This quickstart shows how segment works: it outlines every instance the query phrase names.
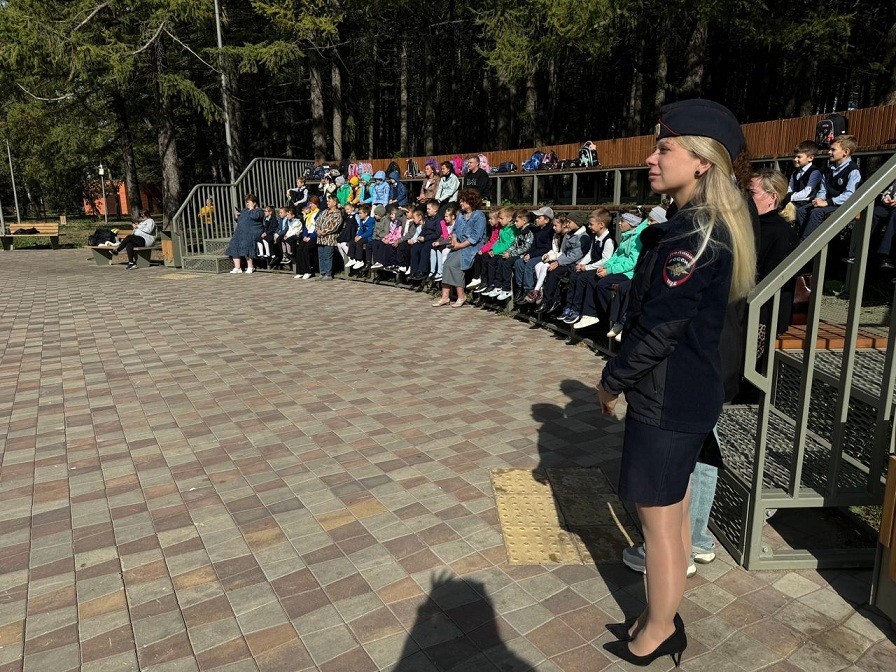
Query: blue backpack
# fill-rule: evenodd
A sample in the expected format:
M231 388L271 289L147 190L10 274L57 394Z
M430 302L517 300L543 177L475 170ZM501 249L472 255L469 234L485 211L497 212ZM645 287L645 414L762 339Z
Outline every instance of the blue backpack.
M533 153L530 159L523 163L523 171L534 171L539 170L542 166L542 162L544 158L544 152L538 151Z

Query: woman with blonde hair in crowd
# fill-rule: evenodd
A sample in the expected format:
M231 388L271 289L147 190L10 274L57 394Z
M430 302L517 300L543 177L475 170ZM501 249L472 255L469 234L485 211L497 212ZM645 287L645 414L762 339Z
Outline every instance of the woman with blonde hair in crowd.
M755 283L756 261L753 231L745 199L735 183L732 161L746 145L740 125L728 109L709 100L687 100L662 107L656 147L647 160L649 182L654 192L672 197L675 203L667 213L668 221L647 227L642 234L643 249L633 278L625 337L617 355L605 365L598 390L604 412L612 414L619 394L626 393L627 409L619 482L619 496L636 504L645 540L647 608L637 619L607 626L619 639L603 647L633 665L644 666L668 654L678 666L688 641L679 611L690 561L689 481L704 442L720 416L724 396L719 345L728 302L745 296Z

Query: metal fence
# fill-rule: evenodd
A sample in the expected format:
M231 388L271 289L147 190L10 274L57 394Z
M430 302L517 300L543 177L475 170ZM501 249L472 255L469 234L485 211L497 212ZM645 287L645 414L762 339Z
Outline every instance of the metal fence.
M893 453L894 346L893 329L896 318L896 293L890 277L873 269L872 226L875 198L896 178L896 155L868 178L853 197L841 207L748 296L747 334L759 334L760 322L776 325L784 286L811 267L812 289L802 350L785 351L771 346L763 350L756 338L747 338L744 377L761 391L759 405L727 408L719 422L727 467L721 475L712 520L713 530L739 563L751 568L869 565L873 558L871 549L838 546L833 539L815 547L777 549L763 529L768 512L780 509L814 509L879 504L882 498L887 455Z
M245 195L251 193L257 195L261 204L279 205L285 202L286 190L294 185L296 178L303 175L306 169L315 165L312 160L258 158L253 160L233 184L199 184L192 189L172 220L172 239L179 248L181 257L204 254L206 240L229 238L235 229L234 208L241 208Z

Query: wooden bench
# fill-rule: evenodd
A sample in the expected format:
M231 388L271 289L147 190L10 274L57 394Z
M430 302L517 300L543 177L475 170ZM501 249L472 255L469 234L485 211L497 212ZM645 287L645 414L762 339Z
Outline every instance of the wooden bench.
M48 237L52 248L54 250L59 248L59 223L51 224L30 224L26 227L19 227L25 229L32 229L37 231L37 233L8 233L0 236L4 250L10 250L14 249L14 239L18 238L35 237Z
M116 258L114 252L117 248L118 244L110 245L88 246L92 251L93 257L97 266L110 266L115 264ZM157 241L154 245L147 247L134 247L138 268L148 268L151 264L151 260L152 250L161 249L160 243ZM117 236L120 241L133 233L133 230L127 230L123 229L118 231Z

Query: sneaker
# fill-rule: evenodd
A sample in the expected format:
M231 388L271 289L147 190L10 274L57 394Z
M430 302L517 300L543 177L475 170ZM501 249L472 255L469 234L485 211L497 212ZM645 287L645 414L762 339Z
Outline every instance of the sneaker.
M484 284L480 284L472 293L486 295L495 288L489 286L485 286Z
M845 263L850 264L851 264L855 263L856 259L855 257L851 256L850 257L846 257L841 260Z
M620 331L614 338L614 340L619 343L621 343L623 339L622 338L622 334Z
M562 320L568 324L575 324L580 318L580 314L573 310Z
M634 547L630 547L623 550L622 559L624 564L631 569L642 574L646 574L646 549L644 544ZM692 561L688 566L686 572L687 578L690 578L696 574L696 565Z
M708 564L715 560L716 556L715 552L712 550L705 550L696 548L692 550L692 558L693 562L701 564Z
M469 290L473 289L477 287L481 284L481 279L479 278L475 278L471 280L471 282L466 285L466 289Z
M238 268L233 268L230 272L230 274L238 274L242 273L242 269Z
M384 268L383 264L379 263L380 262L376 262L371 265L371 270L374 270Z
M245 272L246 274L250 274L254 272L254 267L248 267Z
M583 329L594 325L599 322L599 318L595 316L591 316L585 315L579 321L574 324L574 329Z
M294 274L294 279L302 279L303 275L304 274L296 274L295 276Z
M441 273L438 273L433 276L433 280L436 281L440 281L442 278L443 277Z
M883 270L891 270L896 268L891 260L885 259L880 262L880 268Z
M494 297L499 301L504 301L511 297L511 292L506 290L503 290Z
M491 298L497 297L501 292L502 290L498 288L492 288L491 290L483 294L484 297Z
M572 309L568 308L564 308L564 309L560 314L558 317L559 320L564 321L569 315Z
M331 281L334 279L333 276L329 275L322 275L320 279L324 281Z
M310 273L306 273L301 275L302 279L306 280L311 278L311 274Z
M409 273L409 267L401 266L398 269L399 272L403 274L405 274Z
M128 262L126 266L126 270L133 270L138 267L136 263Z

